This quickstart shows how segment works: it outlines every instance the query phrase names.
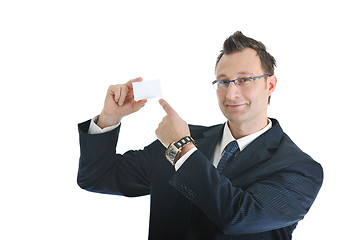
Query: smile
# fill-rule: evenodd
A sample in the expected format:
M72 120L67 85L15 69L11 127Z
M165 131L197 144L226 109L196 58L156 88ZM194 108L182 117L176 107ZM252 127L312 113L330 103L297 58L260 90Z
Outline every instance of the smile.
M227 104L226 106L230 108L238 108L246 106L246 104L244 103L242 104Z

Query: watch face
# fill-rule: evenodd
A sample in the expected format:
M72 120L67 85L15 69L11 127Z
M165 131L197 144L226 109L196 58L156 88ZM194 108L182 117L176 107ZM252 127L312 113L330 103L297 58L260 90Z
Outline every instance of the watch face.
M178 151L174 148L171 148L168 155L169 155L170 158L175 159L176 156Z
M173 164L174 164L174 162L179 151L180 150L175 147L176 146L171 145L168 149L168 150L166 155L168 160Z

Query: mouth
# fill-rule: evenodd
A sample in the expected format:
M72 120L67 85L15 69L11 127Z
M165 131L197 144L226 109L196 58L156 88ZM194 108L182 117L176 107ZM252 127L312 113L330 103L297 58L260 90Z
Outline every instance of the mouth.
M227 107L231 109L234 109L243 107L247 105L246 103L243 103L239 104L226 104Z

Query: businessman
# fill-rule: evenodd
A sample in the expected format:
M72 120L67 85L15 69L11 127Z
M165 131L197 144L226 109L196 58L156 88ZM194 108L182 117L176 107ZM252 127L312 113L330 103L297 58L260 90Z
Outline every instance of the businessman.
M267 109L272 94L276 88L277 80L274 74L275 60L266 50L265 46L260 42L245 36L240 32L236 32L225 41L216 63L216 80L212 82L217 94L219 107L227 119L225 123L209 127L188 125L164 99L159 101L166 114L156 130L157 140L141 150L131 150L122 155L116 153L117 141L121 126L121 119L145 106L146 100L134 102L132 82L142 81L141 77L131 80L124 84L110 86L107 92L103 109L100 115L79 125L81 155L79 164L78 183L81 188L94 192L130 196L151 195L149 239L259 239L263 240L278 239L290 239L297 224L305 216L315 199L322 184L323 176L322 167L298 147L283 131L278 121L267 117ZM136 137L141 137L141 133L137 133Z

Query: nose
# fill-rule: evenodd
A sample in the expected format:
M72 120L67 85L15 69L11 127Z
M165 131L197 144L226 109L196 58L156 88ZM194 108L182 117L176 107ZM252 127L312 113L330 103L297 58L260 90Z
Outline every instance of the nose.
M235 82L231 82L228 87L226 94L226 98L230 100L235 98L239 96L240 94L240 89L233 83Z

